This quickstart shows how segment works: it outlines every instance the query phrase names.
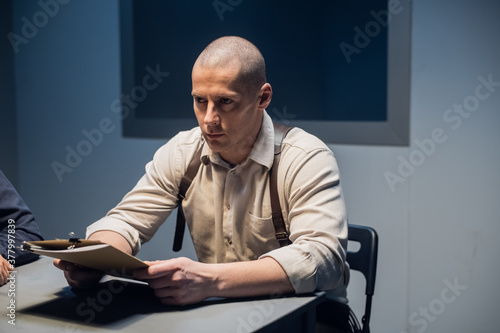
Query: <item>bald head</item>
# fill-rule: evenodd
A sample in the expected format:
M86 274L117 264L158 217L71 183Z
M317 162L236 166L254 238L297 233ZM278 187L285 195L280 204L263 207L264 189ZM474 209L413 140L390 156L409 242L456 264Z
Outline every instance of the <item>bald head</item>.
M227 36L215 40L206 47L199 56L196 61L194 67L200 67L213 69L222 68L229 65L236 65L240 68L239 73L239 80L245 84L249 90L257 91L266 81L266 75L265 62L263 56L256 46L247 40L240 37L232 36Z

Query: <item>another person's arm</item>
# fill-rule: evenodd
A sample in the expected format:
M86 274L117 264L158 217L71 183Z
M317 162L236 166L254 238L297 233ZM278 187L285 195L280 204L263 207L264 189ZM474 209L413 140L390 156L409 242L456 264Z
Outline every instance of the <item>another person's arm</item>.
M38 225L33 214L14 187L0 170L0 255L10 263L14 264L14 266L20 266L36 259L38 255L26 252L19 249L20 245L25 241L41 240L43 239L39 231Z

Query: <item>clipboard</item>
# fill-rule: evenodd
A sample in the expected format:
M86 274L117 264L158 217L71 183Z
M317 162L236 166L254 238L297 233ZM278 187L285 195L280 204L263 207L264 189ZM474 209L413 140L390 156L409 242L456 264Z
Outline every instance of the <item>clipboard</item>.
M76 238L71 238L67 240L62 239L39 241L32 241L24 242L21 248L22 250L41 255L59 259L90 268L102 271L109 275L132 278L132 272L137 269L149 267L141 260L118 249L109 244L96 240L83 240Z

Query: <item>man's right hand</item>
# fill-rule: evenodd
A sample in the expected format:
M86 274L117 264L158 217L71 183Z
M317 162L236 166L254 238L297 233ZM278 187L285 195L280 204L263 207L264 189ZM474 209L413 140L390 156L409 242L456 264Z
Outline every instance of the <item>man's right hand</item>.
M56 267L64 271L64 275L69 285L74 288L85 288L94 287L100 280L104 274L103 272L78 265L58 259L55 259L53 262ZM99 240L102 242L107 243L129 254L132 254L132 250L126 239L118 233L111 231L104 230L102 231L97 231L88 237L89 240Z
M81 289L94 287L99 282L103 275L103 272L96 270L84 267L68 262L58 259L54 259L53 263L55 267L56 267L64 271L64 275L70 287Z

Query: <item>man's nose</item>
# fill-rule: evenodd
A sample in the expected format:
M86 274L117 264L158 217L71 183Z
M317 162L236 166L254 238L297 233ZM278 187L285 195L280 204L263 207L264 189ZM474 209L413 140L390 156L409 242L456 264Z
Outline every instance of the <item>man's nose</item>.
M220 120L215 104L211 102L209 102L207 106L207 109L206 114L204 120L205 124L209 126L214 126L219 124Z

